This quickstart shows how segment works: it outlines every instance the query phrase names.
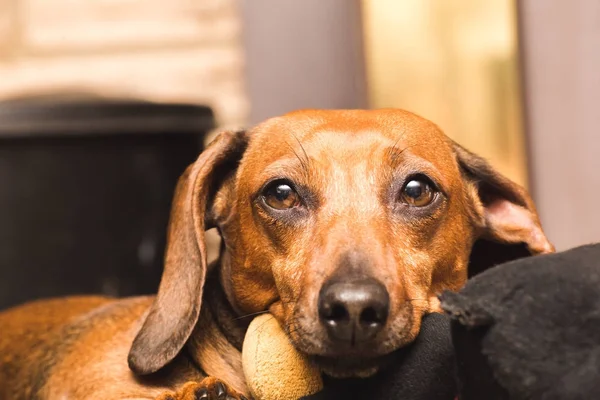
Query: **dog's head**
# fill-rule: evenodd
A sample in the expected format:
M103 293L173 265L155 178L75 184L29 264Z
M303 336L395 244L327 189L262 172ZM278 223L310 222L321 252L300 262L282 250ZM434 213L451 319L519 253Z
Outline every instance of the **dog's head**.
M207 269L204 230L216 226L223 239L220 263L221 282L233 307L241 315L270 310L299 350L311 356L328 373L336 376L367 375L376 370L384 355L412 341L418 335L422 315L440 309L436 296L444 289L458 290L467 280L470 256L490 261L491 243L520 246L534 254L554 251L542 230L535 210L527 192L495 171L489 164L448 139L434 124L413 114L398 110L358 111L298 111L266 122L248 132L224 133L218 136L181 178L174 201L164 275L155 303L132 347L129 363L136 372L147 373L158 370L181 350L198 319ZM505 250L493 253L505 258L513 253ZM474 244L479 241L485 245L471 254Z

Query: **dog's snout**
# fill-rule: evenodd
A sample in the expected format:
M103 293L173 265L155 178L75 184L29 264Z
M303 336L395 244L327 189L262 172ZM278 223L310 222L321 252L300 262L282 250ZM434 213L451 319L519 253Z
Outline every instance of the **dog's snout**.
M319 315L321 322L326 328L331 338L335 341L348 343L352 345L372 339L384 326L387 320L389 311L389 295L385 287L380 282L371 279L362 281L348 282L333 282L324 285L320 292L318 307Z

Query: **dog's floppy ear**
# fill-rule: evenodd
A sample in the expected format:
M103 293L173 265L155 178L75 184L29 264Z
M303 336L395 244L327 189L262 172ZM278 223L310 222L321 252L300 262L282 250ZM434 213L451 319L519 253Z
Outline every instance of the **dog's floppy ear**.
M235 170L247 145L247 135L243 132L223 132L202 153L194 164L189 166L178 182L174 197L170 219L164 269L157 296L141 329L134 340L129 353L128 362L131 369L138 374L149 374L157 371L173 359L181 349L189 337L197 321L201 306L204 282L208 271L205 238L205 231L214 225L211 210L212 199L225 178Z
M542 229L534 204L526 190L499 173L484 159L472 153L454 142L454 150L462 173L467 183L471 187L470 194L481 230L481 236L474 246L469 267L469 275L473 275L494 265L526 256L553 252L554 248L547 238Z

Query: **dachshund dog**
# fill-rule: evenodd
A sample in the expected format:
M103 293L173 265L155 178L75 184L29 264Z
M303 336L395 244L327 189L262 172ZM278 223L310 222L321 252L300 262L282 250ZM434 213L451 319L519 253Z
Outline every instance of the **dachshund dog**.
M402 110L304 110L271 119L249 131L221 133L181 177L174 197L163 276L156 297L127 298L79 297L32 302L0 313L0 399L242 399L249 395L242 371L240 350L246 328L255 314L271 312L296 346L327 374L336 377L365 377L376 373L391 352L415 340L423 315L441 310L437 296L444 290L459 290L478 261L498 255L497 263L518 255L554 252L541 227L534 205L525 190L496 172L487 162L451 141L434 123ZM219 261L206 265L205 230L216 227L222 239Z

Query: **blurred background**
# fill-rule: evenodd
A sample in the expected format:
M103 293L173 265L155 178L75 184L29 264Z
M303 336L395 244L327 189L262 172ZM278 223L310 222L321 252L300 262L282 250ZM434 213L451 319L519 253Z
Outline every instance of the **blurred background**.
M559 250L600 240L600 177L596 172L600 166L600 3L596 0L485 0L300 0L85 0L0 0L0 307L36 297L88 292L122 295L154 292L159 281L170 199L177 177L218 130L241 128L297 108L369 108L398 107L413 111L437 123L447 134L471 150L488 158L500 171L532 191L545 229Z

